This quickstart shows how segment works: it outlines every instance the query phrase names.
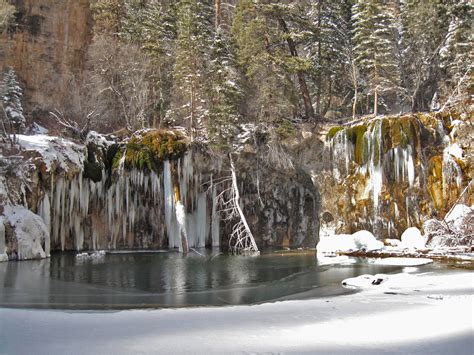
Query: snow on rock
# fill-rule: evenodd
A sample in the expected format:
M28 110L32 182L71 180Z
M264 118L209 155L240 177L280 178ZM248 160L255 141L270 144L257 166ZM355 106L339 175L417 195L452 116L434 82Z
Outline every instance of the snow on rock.
M401 237L401 242L399 246L399 248L404 249L421 249L425 248L426 242L426 238L422 236L422 235L419 229L415 227L411 227L406 229L403 233Z
M91 143L96 146L103 147L101 148L106 148L115 143L115 142L109 140L103 135L99 133L94 131L90 131L87 136L86 139L85 144L86 146L90 144Z
M383 248L383 243L377 240L371 232L363 230L350 235L344 234L322 237L316 247L318 255L329 256L334 255L338 252L348 252L357 250L370 251L381 249Z
M17 241L17 252L18 260L36 259L41 258L46 258L47 256L42 246L46 240L49 240L49 232L41 217L28 210L28 209L22 206L18 206L6 205L3 212L6 219L13 228Z
M433 260L428 258L416 258L396 257L391 257L387 258L384 258L376 260L372 263L376 265L399 266L406 266L408 267L425 265L433 262Z
M45 135L34 135L30 136L24 135L17 135L16 138L20 147L24 150L37 152L41 155L42 159L46 165L48 171L50 171L52 166L56 165L66 171L73 165L77 167L82 167L85 157L85 146L79 145L63 138Z
M31 133L36 134L48 134L49 130L46 128L40 125L35 122L32 125L31 129Z
M469 244L472 240L472 236L474 233L474 208L462 204L458 204L453 209L446 217L444 222L436 219L431 219L426 221L423 226L426 236L429 241L429 246L433 248L446 247Z
M352 234L352 237L357 248L357 249L362 250L369 251L382 249L383 248L383 244L382 242L377 240L374 235L370 232L365 230L361 230Z
M335 256L337 252L346 252L356 250L356 246L354 240L351 235L345 234L339 234L341 235L336 235L324 237L321 238L316 247L318 254L330 256L331 255Z
M79 261L91 260L93 261L102 260L105 258L106 254L107 253L103 250L99 250L91 253L83 252L85 253L80 253L76 254L76 259L81 260Z
M373 275L365 274L357 277L351 278L346 279L341 282L341 285L346 288L356 289L367 288L380 285L388 280L388 276L384 274L379 274Z

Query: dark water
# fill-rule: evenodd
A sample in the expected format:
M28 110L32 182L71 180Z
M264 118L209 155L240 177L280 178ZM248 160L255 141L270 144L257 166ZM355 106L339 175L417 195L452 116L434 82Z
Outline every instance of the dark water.
M231 256L208 250L199 250L200 255L194 252L186 256L173 252L149 253L125 253L109 254L98 260L78 260L73 253L57 253L47 260L0 263L0 306L9 307L57 308L74 309L104 309L164 307L206 306L249 304L286 299L295 299L342 294L348 292L339 285L343 279L367 273L386 273L398 271L401 267L377 266L362 262L344 266L319 266L314 253L291 253L275 252L255 257Z

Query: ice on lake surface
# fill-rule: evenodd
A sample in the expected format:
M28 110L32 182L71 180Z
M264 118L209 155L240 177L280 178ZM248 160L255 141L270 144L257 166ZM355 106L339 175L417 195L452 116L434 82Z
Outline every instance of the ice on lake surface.
M354 259L352 263L345 265L325 265L319 262L313 253L270 253L255 257L233 256L222 254L215 250L203 249L185 256L175 252L141 253L111 253L99 258L76 258L74 253L55 253L49 260L0 263L0 306L18 307L82 309L182 307L187 306L212 306L252 304L285 299L298 299L347 293L340 285L342 280L364 274L389 273L401 270L401 266L376 265Z

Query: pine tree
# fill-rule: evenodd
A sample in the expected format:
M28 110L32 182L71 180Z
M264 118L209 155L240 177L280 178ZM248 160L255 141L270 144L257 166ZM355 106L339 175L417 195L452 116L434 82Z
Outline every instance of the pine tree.
M459 0L450 6L450 21L445 43L440 53L442 67L446 70L448 82L452 88L460 87L463 81L472 81L472 76L474 55L473 40L474 42L472 23L474 6L470 0Z
M208 129L211 140L219 146L224 148L229 146L236 133L237 129L236 125L240 119L239 107L242 97L242 92L239 75L235 67L235 61L229 39L221 28L218 28L213 45L212 58L210 63L209 82L209 116Z
M175 97L174 106L170 112L171 120L177 123L185 123L190 135L193 141L195 131L199 131L201 135L206 135L203 131L207 110L205 96L205 84L207 77L207 65L209 61L209 48L211 47L213 15L212 10L212 4L207 1L187 0L181 0L177 5L177 23L176 55L173 73L174 85L173 90Z
M315 103L317 113L323 117L333 104L344 107L346 105L345 98L350 97L353 90L348 80L337 80L338 78L346 76L350 69L351 31L351 14L352 0L318 0L311 3L308 13L311 25L307 29L312 32L305 45L314 67L312 75L315 85L314 89L316 98Z
M424 110L428 109L433 96L437 90L437 84L440 79L439 60L440 49L444 41L445 34L447 30L447 16L444 1L440 0L405 0L401 6L401 31L402 71L402 80L405 91L405 95L410 102L412 111Z
M7 126L11 127L10 130L13 133L21 133L25 128L26 119L25 118L21 101L23 95L21 87L19 85L15 71L11 67L4 75L1 89L1 93L4 113L7 119Z
M399 88L399 77L398 62L396 54L396 29L394 25L395 18L393 12L393 7L382 0L358 0L353 7L354 32L353 36L355 59L358 66L365 81L364 85L367 90L367 95L373 96L373 102L374 106L373 111L374 115L378 114L379 101L387 107L389 105L383 101L388 98L388 94L396 94Z

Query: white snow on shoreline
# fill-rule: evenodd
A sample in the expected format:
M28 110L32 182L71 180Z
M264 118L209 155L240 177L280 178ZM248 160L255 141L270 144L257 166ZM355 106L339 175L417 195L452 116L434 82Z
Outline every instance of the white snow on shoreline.
M389 275L393 282L390 288L380 287L350 295L299 301L287 301L251 306L246 306L150 310L136 310L116 312L95 312L0 309L1 328L0 341L4 353L70 354L99 353L103 354L158 353L274 353L278 352L336 354L378 354L382 353L401 354L471 354L474 344L473 333L473 273L459 272L450 272L409 275Z

